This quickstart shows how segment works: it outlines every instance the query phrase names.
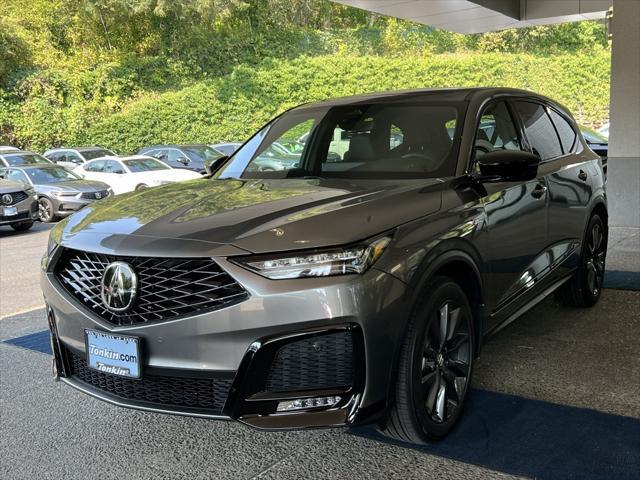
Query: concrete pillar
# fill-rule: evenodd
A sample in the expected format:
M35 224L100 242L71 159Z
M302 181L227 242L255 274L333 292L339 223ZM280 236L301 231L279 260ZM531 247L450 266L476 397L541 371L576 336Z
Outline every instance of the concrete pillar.
M611 94L609 150L607 195L609 200L610 224L619 226L640 227L640 0L613 0L612 36Z

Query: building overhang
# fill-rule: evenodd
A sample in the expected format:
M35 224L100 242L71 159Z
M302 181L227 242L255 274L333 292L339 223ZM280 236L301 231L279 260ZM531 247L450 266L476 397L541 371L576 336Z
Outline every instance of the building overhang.
M404 19L459 33L479 33L514 28L597 19L603 19L613 0L438 0L335 0L336 2L388 16Z

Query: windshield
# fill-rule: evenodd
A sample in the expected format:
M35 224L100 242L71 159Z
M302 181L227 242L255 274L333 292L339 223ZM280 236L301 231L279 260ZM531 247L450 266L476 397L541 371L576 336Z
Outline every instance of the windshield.
M116 154L111 151L106 149L96 148L97 149L85 150L81 151L81 155L82 154L86 160L91 160L97 158L108 156L112 156Z
M154 159L150 158L144 158L142 159L138 159L124 160L123 162L129 169L133 173L148 171L163 170L169 169L169 167L162 163Z
M459 141L459 127L464 105L452 102L446 103L425 102L414 97L411 101L383 102L330 107L306 108L287 112L267 126L236 152L231 163L221 172L220 177L237 176L244 178L289 178L305 176L331 177L353 179L435 178L454 175Z
M31 153L23 153L19 154L4 155L4 157L10 166L30 165L35 164L51 164L51 162L42 156L37 154Z
M73 181L82 179L79 176L63 167L57 167L37 168L30 168L24 170L33 184L41 184L56 183L66 181Z

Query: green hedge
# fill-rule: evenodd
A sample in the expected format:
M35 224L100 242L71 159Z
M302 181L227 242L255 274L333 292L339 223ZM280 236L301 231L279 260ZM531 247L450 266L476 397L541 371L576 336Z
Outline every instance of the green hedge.
M202 82L179 91L143 99L129 105L121 112L98 121L76 140L82 143L96 143L111 146L117 150L131 152L147 144L171 142L209 142L244 139L276 114L295 105L305 102L374 91L429 87L476 86L505 86L529 89L550 96L568 107L582 124L595 124L607 116L609 100L609 55L604 51L600 54L555 56L546 58L534 56L505 54L472 54L439 55L420 59L393 59L378 57L352 57L335 55L311 58L301 58L288 62L266 61L256 68L239 67L230 75L217 80Z
M121 152L133 152L146 145L157 143L182 142L211 142L244 139L275 115L297 104L334 97L376 91L429 87L484 86L505 86L529 89L550 96L567 106L582 124L596 125L608 116L610 55L604 49L596 52L545 56L499 53L464 53L398 58L367 56L332 55L316 57L300 57L294 60L265 60L255 67L241 66L234 69L231 74L165 93L134 93L136 100L126 102L109 90L94 96L67 93L42 89L14 109L13 133L22 145L41 150L57 144L99 144L111 147ZM108 73L93 74L95 82L102 80L113 89Z

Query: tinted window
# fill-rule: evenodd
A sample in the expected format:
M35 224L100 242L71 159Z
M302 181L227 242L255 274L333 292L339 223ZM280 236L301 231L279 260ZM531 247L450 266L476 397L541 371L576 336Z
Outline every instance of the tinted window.
M20 154L12 154L4 156L9 166L31 165L34 164L51 164L51 162L44 157L40 155L31 153L22 153Z
M586 141L590 144L594 144L607 145L609 140L604 136L596 132L585 127L580 127L582 135Z
M115 155L112 151L105 149L97 148L95 149L88 150L84 150L83 149L82 154L86 160L89 160L102 157Z
M500 150L520 150L521 148L516 129L508 109L504 102L499 102L489 106L482 114L476 133L475 139L474 152L476 158L491 151Z
M545 109L542 105L530 102L515 102L516 108L524 124L529 142L534 152L543 160L550 159L562 155L562 149L555 129Z
M15 181L21 183L28 183L28 182L27 178L23 172L19 170L12 169L8 171L7 176L6 175L7 180Z
M549 112L551 118L557 130L557 132L560 138L564 153L569 153L573 151L576 141L577 136L576 133L570 124L560 115L551 108Z
M120 174L124 173L124 169L123 168L119 162L112 160L110 160L105 162L104 168L104 172L107 173L113 173Z
M370 104L310 108L287 113L270 125L265 139L255 151L252 160L242 177L276 177L311 175L357 179L372 178L428 178L454 175L459 134L455 131L454 139L450 136L448 128L454 126L459 114L457 105L441 105L416 101L399 103L378 102ZM277 152L277 147L305 137L309 138L300 153ZM243 157L243 150L251 148L253 142L249 142L236 154L230 167ZM256 173L266 171L275 170L272 174ZM295 169L291 176L286 173Z
M90 162L84 165L84 170L94 172L99 172L103 171L105 163L107 163L103 160L101 161L96 161Z
M80 177L61 166L54 166L56 167L44 168L30 168L25 171L33 184L42 184L55 183L63 181L76 180L80 179Z
M161 170L170 169L166 165L152 158L143 158L139 159L134 159L122 161L129 169L132 173L148 171L157 170Z

